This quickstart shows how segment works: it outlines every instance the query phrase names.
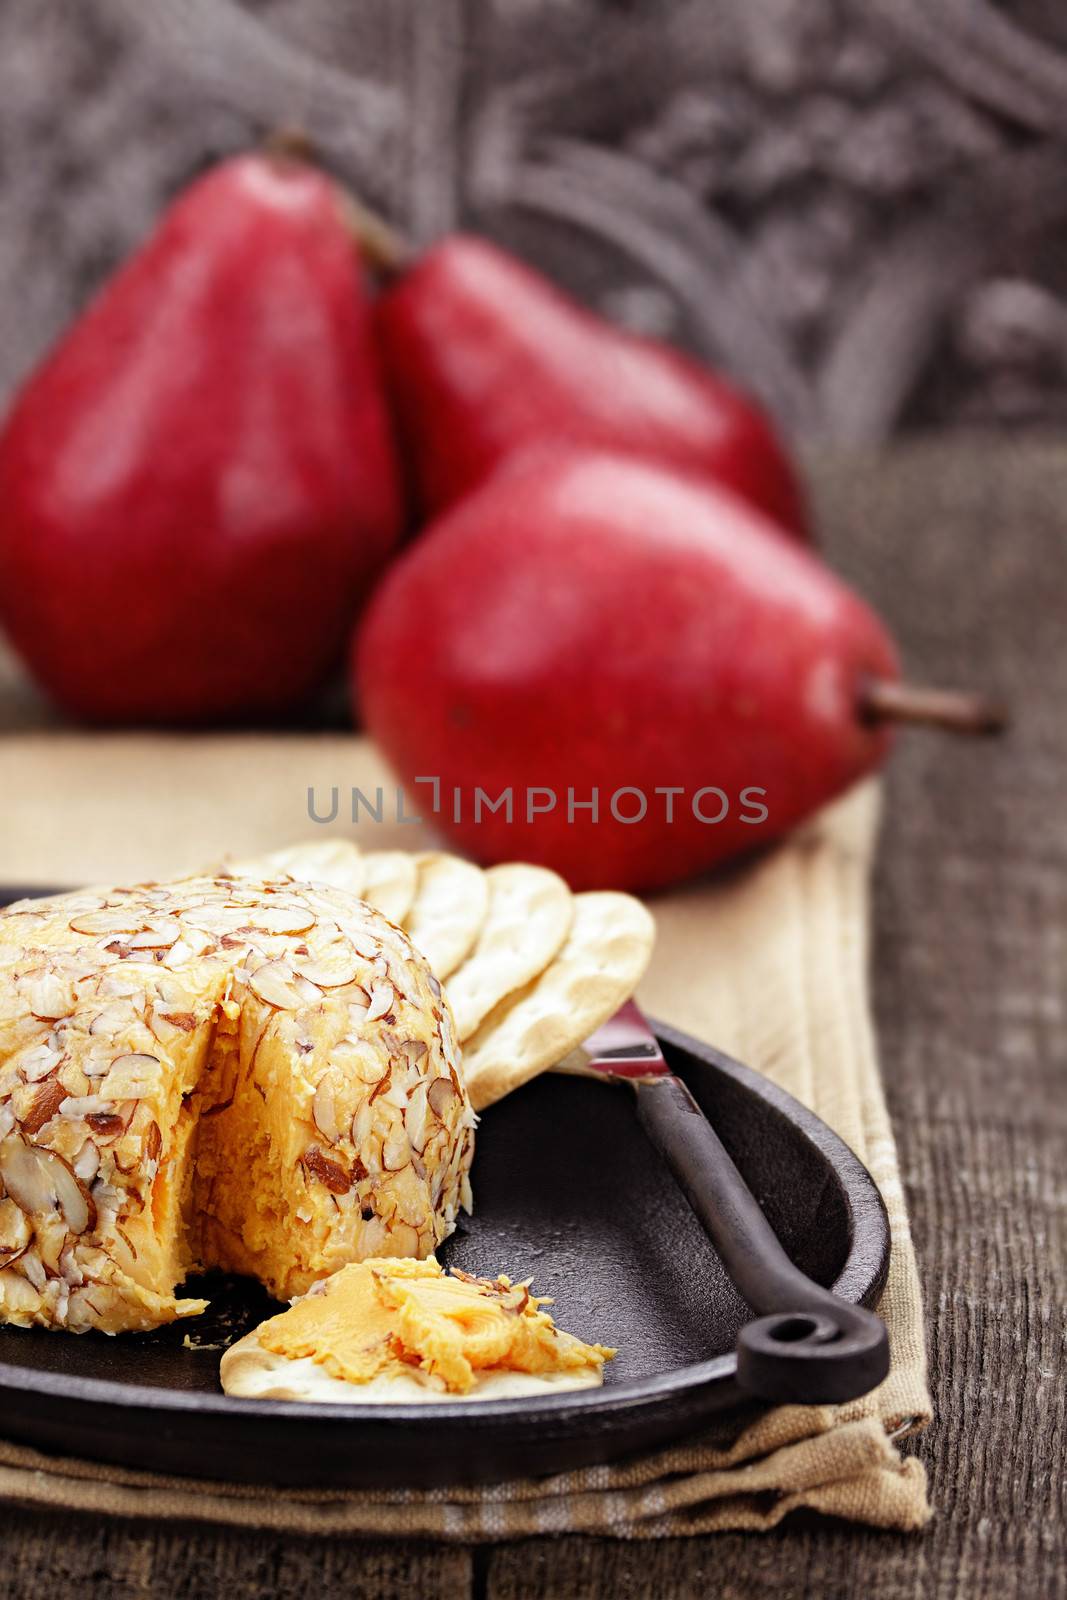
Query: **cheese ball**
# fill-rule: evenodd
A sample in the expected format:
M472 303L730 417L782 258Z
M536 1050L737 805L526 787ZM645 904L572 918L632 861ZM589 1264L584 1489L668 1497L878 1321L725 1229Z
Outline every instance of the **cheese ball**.
M427 1257L452 1230L461 1204L469 1207L474 1118L463 1081L450 1011L436 979L404 933L351 893L323 884L221 875L18 902L0 913L0 1321L77 1330L142 1331L203 1310L206 1302L174 1294L188 1274L213 1267L255 1277L279 1300L289 1300L348 1263L370 1257Z

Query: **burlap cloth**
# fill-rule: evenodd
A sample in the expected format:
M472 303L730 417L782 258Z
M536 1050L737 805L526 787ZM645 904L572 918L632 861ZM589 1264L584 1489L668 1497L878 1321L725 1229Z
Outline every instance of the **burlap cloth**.
M915 1458L901 1458L891 1438L925 1425L930 1416L918 1280L895 1151L877 1066L867 999L868 876L877 825L878 792L867 785L829 809L790 844L726 879L661 896L653 902L659 929L656 956L639 996L648 1011L714 1043L766 1073L821 1115L858 1153L879 1182L892 1224L893 1258L881 1308L892 1339L892 1373L877 1393L847 1407L775 1409L743 1427L723 1421L715 1433L625 1464L465 1491L297 1492L169 1478L43 1455L0 1442L0 1496L17 1502L161 1519L179 1518L303 1532L423 1536L455 1540L498 1539L577 1530L637 1539L725 1529L767 1529L800 1506L889 1529L916 1530L929 1518L924 1469ZM321 807L335 784L342 790L338 830L346 829L346 797L352 784L368 792L391 781L365 744L337 736L169 738L45 734L9 737L0 744L0 881L46 885L132 880L196 866L222 850L250 851L325 832L308 821L307 790L313 785ZM419 826L363 823L357 831L363 845L413 848L427 837Z

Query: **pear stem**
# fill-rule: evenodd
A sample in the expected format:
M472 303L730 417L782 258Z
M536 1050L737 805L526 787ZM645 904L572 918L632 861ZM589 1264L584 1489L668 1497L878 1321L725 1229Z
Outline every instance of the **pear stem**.
M394 228L347 189L339 185L339 193L346 223L355 239L365 262L377 278L387 283L396 279L414 263L416 256L415 248Z
M370 208L345 186L334 179L345 223L357 244L364 261L376 277L388 282L396 278L414 262L416 253L412 245L383 218ZM285 126L273 131L263 142L264 153L279 160L321 165L321 159L315 143L302 128Z
M931 726L966 735L987 736L1001 733L1011 721L1006 706L982 694L963 691L942 690L891 680L869 679L860 687L859 712L862 720L871 724L906 723Z

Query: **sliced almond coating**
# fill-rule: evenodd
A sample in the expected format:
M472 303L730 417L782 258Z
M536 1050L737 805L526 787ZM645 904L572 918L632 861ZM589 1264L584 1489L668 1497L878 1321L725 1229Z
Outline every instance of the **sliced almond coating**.
M351 1186L351 1175L336 1161L326 1156L316 1147L312 1146L304 1152L301 1163L308 1174L321 1183L333 1194L345 1194Z
M364 1023L370 1023L390 1014L396 1001L395 992L391 984L383 981L373 983L370 992L370 1003L362 1019Z
M455 1102L459 1100L459 1093L449 1078L443 1077L434 1080L428 1087L427 1096L428 1105L436 1117L443 1122L448 1115Z
M631 997L651 958L655 931L654 919L641 903L628 895L607 891L574 896L572 928L558 957L523 990L505 1000L488 1016L464 1048L464 1078L475 1110L483 1109L540 1072L556 1064Z
M416 1153L421 1155L426 1143L427 1133L427 1084L419 1081L409 1095L404 1113L405 1128L411 1147Z
M497 865L484 873L489 895L487 915L474 949L448 980L448 996L455 1020L457 1038L465 1041L499 1002L533 980L560 953L573 919L572 893L562 878L544 867L520 863Z
M408 913L415 899L417 883L416 858L407 851L377 851L368 853L363 857L364 881L359 897L377 909L393 923L401 924Z
M321 997L320 991L307 980L302 978L286 963L280 960L266 963L251 974L248 980L249 986L256 995L270 1005L287 1010L297 1009Z
M248 906L219 904L195 908L183 912L181 919L184 928L219 936L232 933L249 922L249 910Z
M415 900L403 923L409 937L425 958L438 979L443 981L462 964L474 946L484 924L488 908L489 892L485 874L473 864L448 853L424 853L417 856L418 880Z
M166 949L174 945L182 934L182 928L177 919L168 917L159 919L143 929L133 934L124 941L129 949Z
M354 982L363 969L364 963L346 939L339 939L319 948L313 957L292 956L292 964L296 971L306 979L325 989L344 987Z
M73 931L87 935L118 934L134 934L142 928L143 921L135 908L113 909L108 908L97 911L90 911L77 914L70 920L69 925Z
M98 1092L102 1097L117 1100L144 1098L159 1086L162 1076L162 1067L159 1058L149 1054L136 1052L123 1055L116 1058L98 1086Z
M345 1042L341 1050L335 1053L335 1059L341 1063L345 1072L368 1086L378 1085L390 1069L389 1058L367 1039L355 1039Z
M283 1299L308 1288L321 1264L361 1251L426 1255L452 1229L463 1194L473 1115L459 1084L457 1056L440 1021L441 991L403 933L354 896L323 883L203 877L67 899L18 920L0 910L0 947L9 952L6 996L0 983L0 1020L10 1024L6 1096L0 1102L0 1145L11 1186L0 1185L0 1271L28 1236L14 1275L33 1290L36 1322L110 1332L149 1327L202 1309L202 1302L175 1302L166 1236L178 1201L240 1241L248 1196L269 1190L275 1171L268 1153L258 1184L247 1181L245 1140L260 1108L315 1142L300 1165L282 1159L282 1215L299 1215L307 1227L279 1240L263 1281ZM208 1118L216 1104L232 1105L230 1085L254 1103L253 1118ZM104 933L78 933L72 920L107 912ZM204 1072L217 1074L223 1093L200 1104ZM191 1196L182 1188L212 1129L211 1159L194 1170ZM205 1259L226 1254L230 1245L208 1238ZM448 1079L431 1108L428 1084ZM165 1248L158 1262L150 1243L156 1229ZM234 1268L258 1274L258 1261L242 1259ZM254 1062L269 1029L268 1050ZM43 1013L35 1023L30 996Z
M0 1201L0 1266L8 1266L26 1250L33 1237L33 1232L25 1211L11 1198L6 1197Z
M45 1216L60 1209L71 1232L79 1234L95 1224L95 1207L85 1187L65 1161L53 1151L8 1137L0 1146L0 1175L8 1195L30 1216Z
M132 1026L139 1020L137 1011L127 998L107 1003L92 1019L89 1025L89 1034L96 1036L113 1038Z
M177 942L193 958L201 956L215 947L215 935L186 925L183 928L182 938ZM177 946L171 948L177 949Z
M55 1184L61 1210L71 1234L80 1234L93 1229L96 1224L96 1208L89 1191L62 1157L56 1155Z
M328 1078L324 1078L317 1087L312 1102L312 1115L316 1126L328 1144L332 1145L337 1142L340 1132L336 1116L334 1089Z
M390 1133L383 1141L381 1155L382 1169L387 1172L398 1172L410 1163L412 1152L410 1141L406 1130L402 1125Z
M92 1183L98 1173L100 1164L100 1154L98 1146L91 1139L87 1139L73 1163L74 1170L79 1179L87 1185Z
M36 1289L43 1290L47 1284L48 1278L44 1263L41 1258L39 1234L35 1231L35 1247L27 1250L23 1255L21 1270ZM52 1220L53 1226L44 1229L48 1235L48 1245L55 1247L61 1237L65 1243L62 1218L56 1213ZM41 1228L40 1218L37 1229Z
M0 1320L13 1322L17 1325L29 1326L29 1320L39 1306L39 1295L32 1285L17 1270L0 1270Z
M20 986L24 992L29 1010L36 1016L44 1020L54 1021L67 1016L74 1006L73 986L70 979L56 972L47 970L39 974L25 978Z
M94 1125L98 1119L104 1119L105 1124L114 1120L122 1127L122 1119L116 1115L114 1098L96 1094L80 1096L65 1096L59 1107L60 1114L69 1119L88 1120Z
M18 1066L22 1077L26 1083L34 1083L49 1075L62 1059L62 1053L48 1044L41 1044L24 1053L18 1060Z
M305 933L315 925L315 917L308 906L288 905L260 906L249 912L247 921L250 926L273 935L295 935Z
M43 1081L36 1092L29 1112L22 1118L21 1125L25 1134L35 1134L57 1114L63 1101L67 1098L67 1090L58 1077Z

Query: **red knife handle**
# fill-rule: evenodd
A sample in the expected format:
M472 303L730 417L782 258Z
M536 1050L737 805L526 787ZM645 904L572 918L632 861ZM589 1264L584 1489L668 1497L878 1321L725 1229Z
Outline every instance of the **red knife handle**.
M872 1312L848 1303L807 1277L789 1258L744 1179L686 1085L679 1078L669 1075L635 1082L639 1119L668 1165L721 1258L732 1283L758 1317L740 1330L737 1347L737 1381L750 1394L775 1403L820 1404L846 1402L870 1391L886 1377L890 1365L886 1325Z

